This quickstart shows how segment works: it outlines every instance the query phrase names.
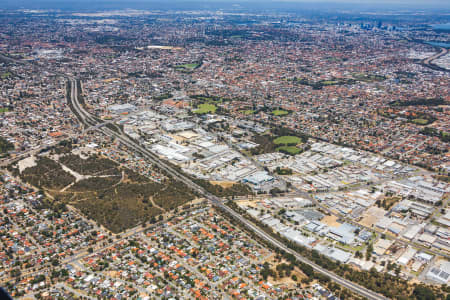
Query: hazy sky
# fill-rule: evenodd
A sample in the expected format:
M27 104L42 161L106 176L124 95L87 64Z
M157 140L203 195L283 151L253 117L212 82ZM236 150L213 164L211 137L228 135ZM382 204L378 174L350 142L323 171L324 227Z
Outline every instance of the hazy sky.
M375 7L379 9L402 8L402 9L433 8L439 7L444 10L440 13L450 13L450 0L0 0L0 11L3 8L45 8L74 7L88 9L94 6L103 6L112 8L113 6L122 7L126 6L140 8L144 6L159 7L171 7L175 8L181 5L187 7L188 3L197 4L192 6L193 8L200 4L206 6L209 4L215 6L220 5L227 6L227 4L240 4L248 8L258 8L259 5L275 7L278 5L282 7L291 6L296 6L300 7L304 6L313 7L316 3L318 8L326 8L326 3L335 8L341 6L346 9L349 8Z

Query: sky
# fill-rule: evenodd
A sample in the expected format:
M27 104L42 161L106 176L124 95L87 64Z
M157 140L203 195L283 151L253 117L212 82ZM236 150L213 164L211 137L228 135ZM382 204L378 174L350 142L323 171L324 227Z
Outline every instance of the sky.
M265 6L286 8L290 6L305 7L322 9L327 8L325 4L329 4L329 7L336 8L342 7L343 9L352 8L365 8L370 7L389 10L395 8L405 9L432 8L441 8L450 15L450 0L0 0L0 9L3 7L7 9L27 8L38 9L69 9L72 7L76 9L87 9L95 7L116 8L128 7L141 9L147 7L150 9L156 9L160 7L163 9L170 8L172 5L174 9L189 8L190 3L194 9L203 5L204 7L211 6L217 7L221 5L225 7L231 4L240 4L244 7L251 8L257 8L261 5Z
M336 0L332 1L328 0L279 0L277 1L270 1L273 2L291 2L295 3L295 2L299 3L304 2L320 2L343 3L356 3L360 4L367 3L385 3L387 4L392 3L396 3L408 5L413 3L426 5L430 3L435 3L443 5L450 6L450 1L448 0Z

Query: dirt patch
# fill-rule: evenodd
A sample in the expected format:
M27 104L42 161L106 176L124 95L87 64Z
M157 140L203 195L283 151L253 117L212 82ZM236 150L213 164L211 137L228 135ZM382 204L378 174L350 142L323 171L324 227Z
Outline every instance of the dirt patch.
M249 207L258 208L258 207L257 203L261 200L238 200L240 201L236 201L236 204L240 206L244 206Z
M281 285L286 286L289 288L295 288L299 282L300 283L302 279L307 277L299 268L294 266L289 273L285 271L281 272L282 276L280 278L280 272L277 267L283 265L287 266L290 263L286 259L282 258L279 260L277 255L270 255L265 259L263 263L269 263L270 267L277 275L276 277L270 276L268 278L268 282L273 285L277 286ZM296 281L293 280L292 277L296 277Z
M31 156L19 161L18 164L19 172L21 173L27 168L33 167L37 165L36 161L36 157L35 156Z
M211 184L223 186L221 187L225 188L229 188L233 186L233 185L237 183L236 182L230 181L210 181Z
M268 282L273 285L275 286L280 285L284 285L288 287L288 288L292 288L296 287L298 282L299 282L304 278L306 278L306 275L305 275L296 268L291 273L291 277L275 278L277 279L275 279L270 276L268 278ZM297 277L297 281L295 281L291 278L294 274Z
M371 207L364 213L362 218L360 222L359 223L364 226L368 227L372 227L375 223L377 223L379 219L383 217L386 213L384 209L376 207Z
M329 216L325 216L321 221L323 223L331 227L335 227L336 228L340 226L342 224L337 221L339 217L332 215Z
M368 216L364 216L362 220L358 223L366 227L371 227L376 223L378 222L378 217L374 216L366 215Z

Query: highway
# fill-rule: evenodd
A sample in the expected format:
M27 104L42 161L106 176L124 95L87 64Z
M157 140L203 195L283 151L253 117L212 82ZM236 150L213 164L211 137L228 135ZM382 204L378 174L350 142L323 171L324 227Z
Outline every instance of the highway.
M423 59L420 62L422 65L434 70L446 72L450 72L450 70L431 63L435 60L445 55L449 52L449 49L442 47L434 46L434 48L439 49L441 51L435 54L430 57ZM414 39L408 37L404 37L407 41L421 44L425 44L429 46L431 45L422 40Z
M441 48L441 52L437 53L432 56L427 58L422 61L423 63L428 65L432 63L432 61L441 57L447 54L448 53L448 49L444 48Z
M270 235L229 207L224 204L221 199L213 195L195 183L189 178L182 174L177 170L163 162L157 156L135 141L131 139L121 131L115 131L105 126L99 126L102 122L92 116L80 105L79 100L78 90L81 90L80 82L73 78L69 78L69 82L71 91L68 101L71 108L79 120L85 128L95 128L107 135L115 138L131 149L142 155L151 162L169 174L175 179L182 182L211 202L211 204L221 209L237 220L252 232L262 239L282 250L293 255L298 261L312 266L314 270L327 276L335 282L364 297L370 299L389 299L361 286L343 278L317 265L289 248L281 242Z
M293 255L300 262L310 265L315 271L327 276L333 281L359 295L371 300L380 299L389 299L381 295L350 281L343 278L321 267L289 248L283 243L273 237L232 209L224 204L221 199L213 195L171 166L163 162L157 156L135 141L131 139L116 126L112 124L111 125L117 127L116 131L106 126L106 123L94 117L83 108L79 101L78 90L81 90L81 83L75 77L46 70L47 71L63 77L67 79L70 90L70 96L66 99L72 111L83 126L85 131L94 130L98 130L108 136L115 138L131 149L132 149L166 172L175 179L182 182L188 186L206 199L210 201L212 205L224 211L237 220L244 226L263 240L284 251ZM10 62L23 64L27 62L9 58L0 54L0 59L6 60Z
M450 72L450 70L446 69L435 64L433 64L433 61L437 59L446 55L449 51L449 49L443 48L441 48L441 52L439 52L433 55L432 56L422 60L421 63L422 64L432 69L440 71L449 72Z

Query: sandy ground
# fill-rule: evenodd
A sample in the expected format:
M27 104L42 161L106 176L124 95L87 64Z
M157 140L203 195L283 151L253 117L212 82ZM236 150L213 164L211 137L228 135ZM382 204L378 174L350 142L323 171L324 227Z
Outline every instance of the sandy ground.
M367 215L363 217L363 218L359 223L362 225L366 227L371 227L378 221L378 217L374 216Z
M373 206L374 207L370 207L363 215L362 219L359 223L364 226L368 227L372 227L376 222L377 223L379 219L383 217L386 213L384 209Z
M71 153L77 155L79 155L82 159L86 160L89 156L89 155L94 153L95 155L96 151L94 149L87 147L83 147L79 148L73 149Z
M237 182L229 181L210 181L211 184L218 185L222 186L224 188L228 188L234 185Z
M30 156L18 162L19 172L22 173L26 168L33 167L37 165L36 162L36 157L34 156Z
M186 130L188 131L179 132L177 136L183 140L188 140L199 136L198 134L190 130Z
M79 180L87 179L93 176L86 175L82 175L72 170L66 166L62 164L60 164L63 170L69 173L76 178L76 182L81 181Z
M326 224L331 227L336 227L336 228L340 226L342 224L338 222L337 223L338 218L337 216L331 215L330 216L326 216L320 221L325 224Z
M292 275L296 275L297 277L298 283L299 282L304 278L306 278L306 275L300 271L299 267L295 267L291 273L291 276L287 277L279 278L274 279L273 277L269 276L268 278L268 282L273 285L286 285L290 288L296 287L297 283L297 282L293 281L291 277ZM289 264L288 260L283 259L279 262L275 259L276 257L275 255L271 255L264 261L271 264L273 270L276 272L276 265L284 263Z
M238 200L240 201L236 201L236 204L240 206L244 206L256 208L258 207L257 202L261 201L259 200Z
M296 286L297 282L294 282L291 277L288 277L278 278L275 280L271 277L269 275L268 280L268 282L273 285L286 285L290 288ZM293 271L291 274L291 276L295 274L296 275L298 280L300 281L304 276L297 272Z

